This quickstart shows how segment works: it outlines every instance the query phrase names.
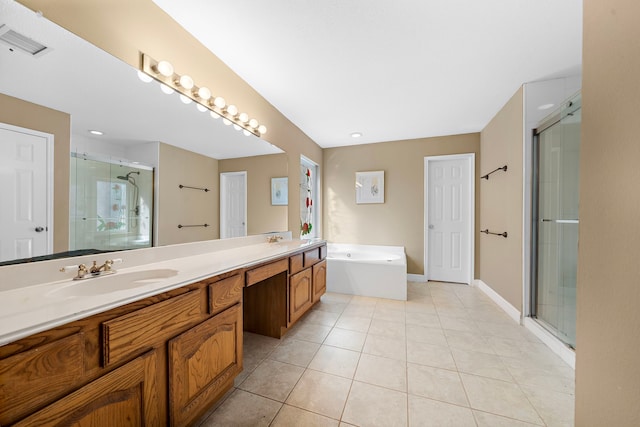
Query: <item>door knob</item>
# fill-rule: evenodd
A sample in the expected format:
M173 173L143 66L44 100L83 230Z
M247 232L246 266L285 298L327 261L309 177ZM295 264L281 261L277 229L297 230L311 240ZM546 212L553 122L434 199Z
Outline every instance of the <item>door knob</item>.
M433 224L429 224L428 227L430 229L434 229L434 225Z
M44 231L44 227L39 226L35 228L35 231L39 233L40 232Z

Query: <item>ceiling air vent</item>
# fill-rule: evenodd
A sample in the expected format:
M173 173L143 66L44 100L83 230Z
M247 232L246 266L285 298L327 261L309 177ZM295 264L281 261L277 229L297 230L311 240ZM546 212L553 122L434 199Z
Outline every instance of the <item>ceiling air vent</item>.
M31 55L35 57L40 56L47 52L51 49L9 28L7 25L0 25L0 41L1 41L7 44L12 48L14 48Z

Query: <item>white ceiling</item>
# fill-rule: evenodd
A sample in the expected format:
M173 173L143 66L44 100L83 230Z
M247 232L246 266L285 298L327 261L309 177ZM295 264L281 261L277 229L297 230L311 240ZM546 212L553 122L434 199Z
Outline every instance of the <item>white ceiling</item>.
M245 0L223 1L201 0L153 0L199 40L320 146L327 147L465 133L480 131L523 83L580 73L582 42L582 0ZM350 138L351 132L363 132L362 138Z

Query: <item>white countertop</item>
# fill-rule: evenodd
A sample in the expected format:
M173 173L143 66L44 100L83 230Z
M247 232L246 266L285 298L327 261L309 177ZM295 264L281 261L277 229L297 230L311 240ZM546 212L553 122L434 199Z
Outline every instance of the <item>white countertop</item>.
M325 242L319 239L303 240L284 240L277 243L255 243L267 240L261 235L259 241L254 237L243 241L236 239L233 244L203 242L199 244L177 245L134 251L129 251L86 257L34 263L38 264L49 263L51 271L42 277L50 278L60 274L57 270L62 266L72 263L86 263L85 258L97 258L99 263L110 257L123 259L123 263L114 265L115 274L76 281L71 280L75 272L66 274L64 279L53 281L42 280L38 283L30 283L25 286L10 286L4 282L0 288L0 346L31 335L132 302L230 271L282 257L306 247L315 246ZM21 265L12 271L5 267L0 267L0 278L2 282L11 279L15 282L16 273L29 271L31 266ZM89 295L76 295L69 287L85 287L81 292ZM112 291L108 286L116 285L122 289ZM123 282L132 283L132 288L122 286ZM138 261L127 262L129 255ZM38 275L45 267L38 265ZM29 277L29 282L38 282L34 277ZM100 289L95 295L90 295L95 289Z

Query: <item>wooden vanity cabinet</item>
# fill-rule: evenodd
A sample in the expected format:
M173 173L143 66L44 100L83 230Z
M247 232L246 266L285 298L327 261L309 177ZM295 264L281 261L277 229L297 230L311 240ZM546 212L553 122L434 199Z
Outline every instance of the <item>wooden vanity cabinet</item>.
M323 258L323 260L312 266L313 286L313 292L312 290L313 297L312 302L314 303L320 300L321 296L326 293L327 262Z
M289 324L295 323L313 304L312 275L312 268L307 268L289 277Z

